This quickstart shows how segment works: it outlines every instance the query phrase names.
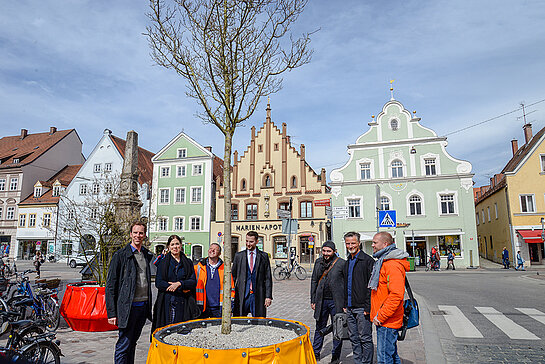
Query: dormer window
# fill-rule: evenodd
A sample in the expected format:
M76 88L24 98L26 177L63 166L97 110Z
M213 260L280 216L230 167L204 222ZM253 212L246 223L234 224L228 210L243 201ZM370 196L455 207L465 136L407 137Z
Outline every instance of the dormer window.
M58 197L60 194L60 190L61 186L55 186L53 187L52 196L54 197Z
M13 160L13 164L18 164L20 160L19 158L14 158Z
M42 187L40 186L34 188L34 197L37 198L41 197L42 193Z
M399 128L399 121L396 119L392 119L390 122L390 126L393 131L397 131Z

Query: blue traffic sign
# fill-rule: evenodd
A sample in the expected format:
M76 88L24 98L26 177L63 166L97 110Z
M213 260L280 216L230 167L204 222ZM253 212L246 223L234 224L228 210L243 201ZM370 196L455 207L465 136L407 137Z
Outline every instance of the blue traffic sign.
M379 227L396 227L396 211L394 210L381 210L383 211L379 211L378 220L379 218Z

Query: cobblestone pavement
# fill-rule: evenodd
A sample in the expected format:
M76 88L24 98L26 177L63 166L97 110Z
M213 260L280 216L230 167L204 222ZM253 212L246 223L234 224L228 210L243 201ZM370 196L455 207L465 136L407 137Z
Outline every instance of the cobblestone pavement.
M542 345L524 344L519 344L501 345L466 343L468 344L457 343L445 340L441 340L443 350L447 363L458 364L493 363L527 363L536 364L545 363L545 349Z

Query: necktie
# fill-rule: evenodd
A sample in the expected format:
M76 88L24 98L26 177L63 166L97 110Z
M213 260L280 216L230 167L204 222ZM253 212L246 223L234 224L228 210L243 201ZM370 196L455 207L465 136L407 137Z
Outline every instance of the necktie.
M252 250L250 253L250 263L249 261L250 272L253 273L254 265L254 253ZM252 292L253 288L252 279L250 282L250 289Z

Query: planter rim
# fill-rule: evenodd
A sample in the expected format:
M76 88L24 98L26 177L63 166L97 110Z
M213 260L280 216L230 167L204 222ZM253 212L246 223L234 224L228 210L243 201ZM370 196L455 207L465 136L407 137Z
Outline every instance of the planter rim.
M293 331L298 335L294 338L283 342L285 343L297 340L299 341L310 332L309 327L300 322L291 320L275 318L234 317L231 320L232 324L247 325L257 325L268 326L286 329ZM189 334L192 329L211 326L221 326L221 318L210 318L206 319L198 319L169 325L155 330L152 336L162 344L182 348L191 348L187 346L170 344L164 341L164 337L174 333ZM209 350L215 350L219 351L228 350L254 349L259 348L268 347L276 344L271 344L269 345L235 349L206 349Z

